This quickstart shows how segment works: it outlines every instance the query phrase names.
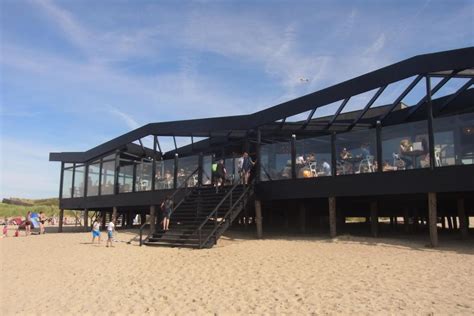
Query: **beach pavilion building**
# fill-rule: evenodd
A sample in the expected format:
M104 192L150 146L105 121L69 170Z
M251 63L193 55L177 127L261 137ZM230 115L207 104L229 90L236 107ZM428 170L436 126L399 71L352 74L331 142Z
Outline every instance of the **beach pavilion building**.
M279 230L307 232L327 231L333 237L348 227L347 220L354 217L366 218L366 231L377 237L382 226L408 231L425 231L433 246L438 245L438 232L444 228L454 230L466 239L469 229L469 216L474 216L474 47L417 56L284 103L247 115L211 118L148 124L84 152L50 153L50 161L61 161L60 199L61 217L64 209L84 211L85 226L90 225L90 214L101 215L103 221L113 215L125 228L140 223L142 230L148 222L144 243L150 245L190 246L200 248L211 247L229 227L256 227L258 238L266 231ZM161 202L169 195L175 204L169 231L162 231L159 226ZM227 171L226 187L217 192L213 186L212 163L223 158ZM245 186L241 185L240 156L247 151L256 163L251 171L251 182ZM161 149L165 137L173 140L174 148L166 152ZM178 146L176 139L184 137L191 139L188 145Z

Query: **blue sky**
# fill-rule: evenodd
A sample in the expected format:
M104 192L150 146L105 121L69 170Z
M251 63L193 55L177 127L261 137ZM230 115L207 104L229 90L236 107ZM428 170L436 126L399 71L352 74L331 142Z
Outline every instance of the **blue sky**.
M0 197L53 197L59 194L59 164L47 160L50 151L83 151L149 122L249 113L320 89L418 54L472 46L474 41L474 1L446 1L154 1L96 1L2 0L0 4L0 80L1 178ZM309 78L309 82L300 82L299 77Z

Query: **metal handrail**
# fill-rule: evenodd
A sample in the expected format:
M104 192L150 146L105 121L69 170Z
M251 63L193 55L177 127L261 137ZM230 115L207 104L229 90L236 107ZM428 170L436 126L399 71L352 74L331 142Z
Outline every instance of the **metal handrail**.
M210 214L205 218L203 222L197 229L197 230L201 230L202 228L212 216L213 216L232 193L235 188L239 185L239 182L236 182L229 191L222 199Z
M239 198L235 201L223 217L225 221L221 221L218 225L217 223L214 228L208 235L204 241L201 240L201 230L204 224L207 223L207 219L203 224L202 223L199 229L199 248L202 248L203 245L206 244L209 240L223 224L225 224L227 219L233 212L236 207L241 201L243 199L247 196L253 187L253 185L249 185L242 193Z
M144 221L146 222L142 224L139 229L139 246L142 246L143 244L143 230L146 225L149 225L148 221Z
M175 191L170 197L170 199L174 201L174 196L175 198L176 194L182 190L184 185L185 190L186 189L190 187L186 186L185 186L190 178L199 170L199 166L189 175L186 178L181 184L181 185L177 187ZM141 247L143 244L143 230L147 224L148 226L149 224L148 220L147 222L146 220L144 224L140 226L139 233L139 241ZM181 205L189 194L188 192L180 201L177 205L173 207L172 213ZM147 238L148 238L150 234L148 234Z

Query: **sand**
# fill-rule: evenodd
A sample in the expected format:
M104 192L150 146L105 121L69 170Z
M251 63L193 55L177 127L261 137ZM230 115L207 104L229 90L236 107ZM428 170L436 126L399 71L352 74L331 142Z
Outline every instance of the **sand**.
M343 236L334 241L323 237L275 237L262 240L252 240L249 235L231 235L221 240L217 247L208 250L144 247L139 247L136 242L126 243L136 237L136 232L121 231L113 249L90 244L90 233L69 233L0 239L1 269L1 285L0 306L2 315L19 314L143 314L284 314L411 314L474 314L474 246L472 241L450 243L436 250L427 248L418 240L414 242Z

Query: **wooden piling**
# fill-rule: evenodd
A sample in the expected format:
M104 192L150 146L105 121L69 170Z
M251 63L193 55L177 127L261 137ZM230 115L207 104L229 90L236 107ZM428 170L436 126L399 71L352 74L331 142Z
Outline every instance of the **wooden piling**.
M468 238L468 234L469 224L468 217L466 216L464 198L458 198L457 203L457 208L458 212L461 236L464 240Z
M404 218L403 216L404 223L404 227L405 233L409 233L410 229L409 224L409 212L408 208L405 208L404 211Z
M373 237L378 237L378 205L377 201L372 201L370 207L370 216L371 232Z
M89 230L89 226L88 219L89 219L88 212L89 214L88 209L84 209L83 219L84 225L84 231L88 231Z
M255 219L257 234L257 238L260 239L263 237L262 217L262 214L261 201L257 199L255 201Z
M117 220L117 207L114 206L113 209L111 219L111 222L112 220L115 224Z
M156 215L155 211L156 209L155 205L151 205L150 208L150 214L149 218L150 230L151 233L154 233L156 229Z
M428 198L429 220L429 226L430 238L431 246L433 247L437 247L438 245L437 219L437 197L435 192L429 192L428 194Z
M337 234L336 226L337 222L336 213L336 198L334 197L330 197L328 198L329 208L329 218L330 234L331 238L335 238Z
M63 232L63 221L64 213L64 209L60 209L59 214L59 221L58 232L61 233Z
M300 204L299 215L300 233L306 233L306 209L304 203L302 203Z

